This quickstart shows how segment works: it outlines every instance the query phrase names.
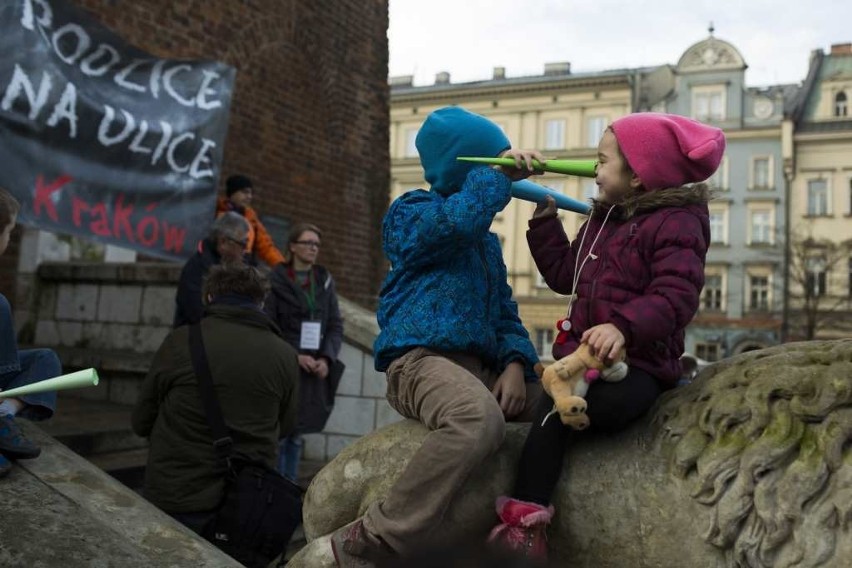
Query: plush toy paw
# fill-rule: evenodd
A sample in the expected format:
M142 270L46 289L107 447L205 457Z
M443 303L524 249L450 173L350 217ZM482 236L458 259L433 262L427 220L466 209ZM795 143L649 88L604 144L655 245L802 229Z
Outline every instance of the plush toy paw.
M575 352L546 367L541 374L541 385L554 401L553 411L548 416L558 413L562 423L576 430L586 429L590 422L586 415L587 404L584 398L590 384L599 379L611 382L619 381L626 377L628 368L624 361L625 355L624 350L620 353L617 361L608 365L595 356L588 344L581 344Z
M579 396L569 395L571 396L562 397L555 401L555 406L564 422L564 417L571 417L585 414L587 407L587 403L585 399Z
M582 414L570 416L560 415L560 418L563 424L573 429L578 431L586 429L590 424L590 420L586 414L582 412Z

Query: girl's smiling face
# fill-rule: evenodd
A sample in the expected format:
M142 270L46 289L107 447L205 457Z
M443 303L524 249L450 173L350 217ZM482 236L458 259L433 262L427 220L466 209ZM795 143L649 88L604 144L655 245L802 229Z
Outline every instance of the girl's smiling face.
M595 180L599 188L598 200L611 204L615 203L625 195L641 187L641 181L630 168L619 147L615 135L611 129L607 129L601 138L598 148L598 162Z

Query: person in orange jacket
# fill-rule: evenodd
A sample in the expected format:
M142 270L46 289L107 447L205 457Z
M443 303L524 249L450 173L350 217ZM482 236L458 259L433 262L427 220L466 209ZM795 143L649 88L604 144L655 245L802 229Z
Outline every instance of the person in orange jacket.
M271 267L284 262L286 258L278 248L260 220L255 210L250 206L253 195L253 188L251 180L243 175L232 175L226 179L226 195L218 198L216 214L217 218L226 212L233 211L245 217L249 224L249 230L246 248L246 253L253 258L258 258Z

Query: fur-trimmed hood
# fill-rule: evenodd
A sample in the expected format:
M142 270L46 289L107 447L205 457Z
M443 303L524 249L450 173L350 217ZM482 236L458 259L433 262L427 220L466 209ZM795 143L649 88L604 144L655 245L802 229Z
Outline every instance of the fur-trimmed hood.
M668 207L686 207L694 205L706 205L713 197L713 193L705 182L681 187L651 191L641 190L625 196L620 202L614 205L609 219L616 221L624 221L632 218L637 215ZM609 204L593 199L591 216L604 216L610 208Z

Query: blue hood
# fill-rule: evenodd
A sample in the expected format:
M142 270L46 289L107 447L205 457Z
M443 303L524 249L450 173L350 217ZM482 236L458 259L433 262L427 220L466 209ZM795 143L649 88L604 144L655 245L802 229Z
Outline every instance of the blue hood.
M482 165L466 162L460 162L455 159L460 156L495 157L511 147L509 140L498 126L486 118L459 107L444 107L433 112L427 117L417 135L415 142L425 174L425 178L433 190L444 195L452 194L460 190L467 175L471 170Z

